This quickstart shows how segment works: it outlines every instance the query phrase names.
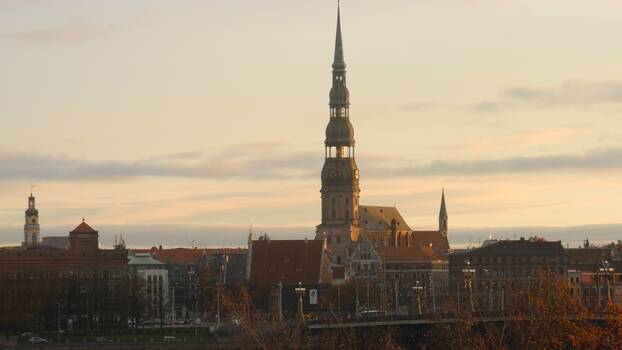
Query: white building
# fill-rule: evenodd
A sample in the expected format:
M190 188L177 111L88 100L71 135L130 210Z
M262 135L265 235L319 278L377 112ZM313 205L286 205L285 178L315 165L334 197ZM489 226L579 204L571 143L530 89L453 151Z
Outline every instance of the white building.
M138 253L130 252L128 258L129 258L128 265L130 276L139 276L144 282L144 291L148 306L146 311L148 316L152 318L160 318L166 314L167 306L169 302L168 295L169 286L168 271L165 264L155 259L148 253Z

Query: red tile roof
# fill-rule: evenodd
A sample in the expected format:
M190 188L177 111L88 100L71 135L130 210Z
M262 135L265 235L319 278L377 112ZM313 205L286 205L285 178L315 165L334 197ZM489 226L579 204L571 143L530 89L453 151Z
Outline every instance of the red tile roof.
M69 233L77 233L75 234L84 233L98 233L93 228L89 226L86 222L82 221L74 230Z
M447 238L442 236L442 234L438 231L413 231L414 239L413 245L418 246L431 246L436 249L440 251L446 251L450 249L449 244Z
M274 285L281 281L286 285L294 285L300 282L304 284L313 284L330 283L331 279L329 271L329 259L322 240L280 240L261 239L252 242L251 255L251 265L250 284L259 285Z
M223 254L234 255L241 255L246 254L247 249L241 248L219 248L215 249L211 248L206 249L200 248L180 248L160 249L156 247L152 247L151 249L133 249L131 250L137 253L150 253L158 260L165 263L171 262L172 263L196 263L208 255L219 255Z
M418 246L416 247L379 247L378 250L382 257L383 255L387 262L420 262L443 261L447 260L439 251L429 246Z

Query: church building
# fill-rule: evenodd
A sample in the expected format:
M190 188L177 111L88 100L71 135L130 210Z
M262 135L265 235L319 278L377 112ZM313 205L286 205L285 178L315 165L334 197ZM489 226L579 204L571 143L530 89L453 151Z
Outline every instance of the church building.
M316 239L325 239L331 252L331 261L334 266L348 264L348 250L363 236L377 247L405 247L428 246L442 253L449 250L448 235L448 217L446 208L444 190L441 197L441 206L439 216L439 226L437 231L416 231L409 226L395 207L364 205L359 204L360 194L360 174L355 159L355 146L354 129L350 120L349 105L349 93L346 82L346 65L344 58L339 9L338 8L334 60L332 66L332 86L329 96L330 118L326 129L325 148L325 160L321 173L321 224L316 227Z

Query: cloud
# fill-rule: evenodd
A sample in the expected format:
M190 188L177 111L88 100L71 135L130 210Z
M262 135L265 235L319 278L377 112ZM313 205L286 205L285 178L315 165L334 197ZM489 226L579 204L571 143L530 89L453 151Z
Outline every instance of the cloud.
M73 18L53 26L28 30L11 34L8 34L8 36L22 42L33 44L79 44L87 42L106 34L114 30L114 26L110 25L106 26L100 26L80 18Z
M414 176L471 175L522 173L559 172L587 172L609 170L622 170L622 147L591 150L582 154L565 154L538 156L511 157L507 158L485 160L451 161L438 161L419 165L387 168L386 164L382 166L373 166L365 171L371 176L404 177Z
M134 177L172 177L218 179L269 179L302 178L316 176L322 160L321 152L297 151L287 147L274 144L237 144L209 153L194 151L154 157L131 162L113 161L93 161L73 157L10 153L0 152L0 179L68 180L95 180Z
M513 87L503 91L502 97L509 99L516 102L540 107L563 106L589 106L599 104L622 103L622 81L610 80L612 81L594 82L568 82L556 87L544 88L522 87Z
M318 178L323 159L318 152L310 150L292 150L287 145L261 144L255 147L240 143L211 153L206 153L194 151L155 157L131 162L113 161L94 161L63 156L0 153L0 179L69 181L74 180L107 180L121 178L152 177L198 178L209 179L275 180L288 179L313 179ZM429 176L434 175L472 175L506 173L526 173L572 171L579 172L622 169L622 148L593 149L581 154L563 154L540 156L529 156L482 160L467 160L440 161L413 165L413 160L363 154L359 155L365 177L375 178ZM227 149L238 150L230 154ZM246 192L239 195L251 195Z
M417 102L401 105L398 109L403 112L414 112L444 109L448 110L467 111L484 114L509 112L515 110L535 108L547 108L568 106L573 107L590 107L598 105L613 105L622 104L622 80L610 80L598 82L578 81L566 82L558 86L548 87L538 87L518 86L507 88L501 91L498 98L465 104L452 104Z

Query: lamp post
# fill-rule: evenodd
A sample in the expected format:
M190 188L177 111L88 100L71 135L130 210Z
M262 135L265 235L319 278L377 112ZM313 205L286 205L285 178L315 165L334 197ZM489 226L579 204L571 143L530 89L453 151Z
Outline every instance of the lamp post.
M429 278L429 284L432 300L432 310L433 314L436 314L436 306L435 293L435 289L433 281L432 273L430 273Z
M60 334L61 328L60 323L61 319L60 308L60 302L56 302L56 304L58 308L58 312L57 327L57 343L60 343Z
M340 288L338 285L337 290L337 296L338 298L337 303L337 307L338 315L341 315L341 303Z
M413 291L415 292L417 301L417 305L418 315L420 315L422 314L421 303L420 295L423 290L424 287L420 285L420 281L418 279L416 282L416 285L412 287Z
M281 279L277 285L279 289L278 308L278 318L279 322L282 322L283 318L282 307L282 294L283 286L282 277Z
M303 298L305 294L306 289L302 286L300 281L295 289L295 293L297 294L298 298L298 316L300 321L303 323L304 319Z
M488 296L489 312L491 312L492 314L493 308L493 288L492 277L490 271L487 269L482 270L485 272L489 279L487 288L488 290Z
M87 309L87 334L90 335L90 315L89 300L86 301Z
M599 277L602 276L606 277L605 278L605 282L607 291L607 297L608 303L611 302L610 282L613 280L614 274L614 268L610 267L610 265L608 261L603 259L601 264L603 265L599 268ZM600 291L598 291L599 295L599 308L600 306Z
M472 312L475 312L474 305L473 297L472 282L474 278L475 274L475 270L471 266L470 259L465 259L466 267L462 269L463 274L464 278L465 287L465 291L468 290L469 294L470 308Z

